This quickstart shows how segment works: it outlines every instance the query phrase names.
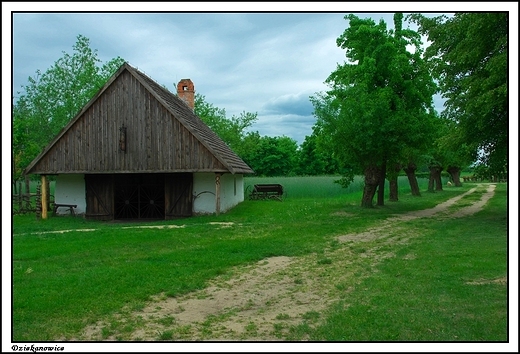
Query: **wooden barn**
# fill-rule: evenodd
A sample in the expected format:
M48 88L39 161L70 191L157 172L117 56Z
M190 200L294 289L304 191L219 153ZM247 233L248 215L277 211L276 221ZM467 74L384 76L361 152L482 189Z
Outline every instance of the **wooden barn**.
M178 84L175 95L126 62L88 103L31 163L25 170L25 174L40 174L44 183L49 175L56 175L55 203L76 205L75 211L89 219L111 220L116 219L168 219L193 215L225 212L244 200L243 176L253 172L194 112L194 86L190 79L183 79ZM42 190L42 217L47 217L48 193ZM58 212L66 213L66 209L58 208Z

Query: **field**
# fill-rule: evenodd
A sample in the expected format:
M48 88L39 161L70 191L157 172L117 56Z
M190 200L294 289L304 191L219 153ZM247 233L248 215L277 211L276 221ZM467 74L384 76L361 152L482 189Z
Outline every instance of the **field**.
M337 183L333 183L340 177L324 176L314 176L312 177L247 177L245 180L245 188L246 192L251 190L253 185L259 183L273 183L282 184L289 198L336 198L349 195L363 191L363 182L362 177L356 176L353 182L347 188L343 188ZM409 186L407 178L401 175L398 179L398 188L405 193L409 193ZM427 189L427 178L420 178L418 181L423 190ZM385 190L388 199L388 182Z
M20 341L237 341L335 341L354 342L401 341L438 342L487 342L504 343L508 341L507 184L470 184L434 193L425 192L426 180L420 181L422 197L411 196L404 180L400 184L400 200L368 211L360 208L360 183L354 183L350 190L333 183L334 177L269 179L246 178L246 187L256 183L281 183L288 194L283 201L246 201L225 214L149 223L94 222L68 216L38 221L31 215L13 216L13 341Z

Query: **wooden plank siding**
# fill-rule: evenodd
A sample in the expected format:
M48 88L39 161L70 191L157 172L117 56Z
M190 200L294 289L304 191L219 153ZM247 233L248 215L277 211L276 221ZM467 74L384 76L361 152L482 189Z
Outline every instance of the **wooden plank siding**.
M174 117L160 102L147 92L143 86L128 72L118 77L111 87L91 105L75 123L33 168L31 173L91 173L164 172L227 171L226 167ZM126 152L120 151L119 144L119 128L123 125L127 127Z
M152 173L204 172L227 173L252 173L253 171L176 95L171 93L144 74L125 63L92 99L30 164L24 172L26 174L47 174ZM126 141L126 151L121 151L119 145L120 129L123 125L127 128Z

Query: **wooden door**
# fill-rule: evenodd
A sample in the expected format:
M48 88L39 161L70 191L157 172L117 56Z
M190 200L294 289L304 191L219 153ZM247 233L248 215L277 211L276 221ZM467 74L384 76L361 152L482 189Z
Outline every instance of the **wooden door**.
M105 174L87 174L85 177L86 201L86 211L85 218L89 219L104 220L111 220L114 218L113 203L113 175Z
M165 211L166 213L165 218L170 219L178 217L187 217L192 216L193 210L193 173L176 173L174 174L167 174L165 177Z

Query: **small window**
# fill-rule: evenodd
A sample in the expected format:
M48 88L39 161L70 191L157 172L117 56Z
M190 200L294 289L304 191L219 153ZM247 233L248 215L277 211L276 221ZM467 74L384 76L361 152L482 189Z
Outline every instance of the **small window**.
M237 181L235 176L234 178L234 196L236 196L237 192Z
M183 86L183 90L186 91L188 90L188 87L187 86Z

